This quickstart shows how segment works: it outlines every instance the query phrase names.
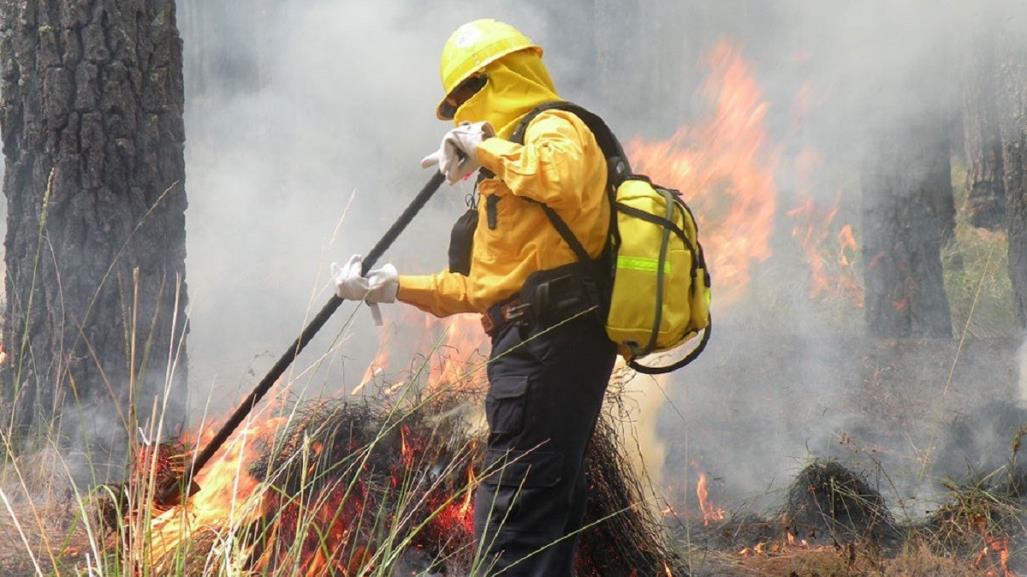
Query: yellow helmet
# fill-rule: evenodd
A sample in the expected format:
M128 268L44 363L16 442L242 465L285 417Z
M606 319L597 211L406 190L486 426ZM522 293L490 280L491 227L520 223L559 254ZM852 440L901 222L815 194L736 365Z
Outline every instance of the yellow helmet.
M511 25L491 19L480 19L464 24L454 31L444 45L440 63L440 71L444 95L437 108L437 117L441 120L448 120L452 117L442 113L446 98L456 87L489 64L511 53L526 49L536 50L540 57L543 49L534 43L525 35Z

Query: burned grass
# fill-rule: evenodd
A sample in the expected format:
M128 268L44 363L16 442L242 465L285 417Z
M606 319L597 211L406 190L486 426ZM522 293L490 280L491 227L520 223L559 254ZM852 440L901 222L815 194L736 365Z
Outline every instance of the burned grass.
M586 457L586 474L588 493L585 522L586 528L579 542L577 566L577 574L581 577L595 577L613 575L656 575L686 575L684 560L672 551L661 521L647 505L647 492L641 479L632 473L609 411L606 417L598 425Z
M357 574L362 566L384 562L383 550L392 550L395 563L445 575L464 575L474 566L472 484L490 472L481 470L484 438L468 427L458 400L438 399L403 414L364 403L323 402L306 406L251 471L270 487L261 506L262 516L253 534L260 536L251 563L256 568L273 569L295 556L280 545L302 542L300 558L308 559L308 570L334 561L343 574ZM577 566L581 576L685 574L683 561L672 552L658 517L647 507L645 486L631 471L609 410L595 433L586 462L589 495ZM311 459L295 458L306 451ZM395 542L393 535L408 535Z
M813 545L841 545L859 541L863 541L884 547L893 547L901 540L901 533L894 520L881 493L872 487L858 474L833 461L816 461L804 468L790 487L782 517L787 531L797 539Z
M309 572L324 567L349 575L375 564L396 564L405 549L416 549L430 571L438 563L454 569L469 570L473 556L469 483L479 465L479 437L470 432L458 409L459 399L437 399L404 411L363 401L321 401L304 405L281 435L265 446L262 458L251 467L250 473L266 485L260 505L260 517L246 531L254 545L250 563L256 569L273 571L298 562Z
M694 528L689 549L693 560L700 559L695 575L756 575L778 577L909 577L946 576L1015 577L1023 574L1027 541L1027 501L1020 489L1019 476L995 472L979 481L947 484L948 494L943 504L925 518L901 524L894 519L883 496L869 485L863 477L834 461L815 461L803 469L791 486L784 509L768 518L749 513L739 513L719 523Z
M368 575L466 575L475 567L471 493L486 472L481 470L482 428L467 416L476 412L473 395L440 395L404 400L323 400L296 405L283 425L269 428L242 471L254 486L231 496L233 513L183 530L175 547L158 547L157 530L137 561L149 560L154 575L225 575L228 570L257 575ZM701 525L698 515L683 515L693 526L685 533L650 508L652 486L626 462L632 448L624 445L622 408L615 397L606 407L586 461L590 497L577 566L579 577L621 576L752 575L818 577L966 575L1013 577L1023 545L1023 477L998 472L976 483L950 484L948 499L925 520L903 524L893 518L884 497L861 476L836 462L816 461L805 467L792 484L782 509L767 517L736 510L722 520ZM58 564L46 561L38 534L29 542L36 561L48 567L82 567L90 550L81 528L65 525L50 529L52 543L82 543L58 548ZM177 474L182 471L181 446L161 445L155 454L143 446L138 462L154 464L153 476ZM125 537L131 531L146 530L137 517L99 545L115 557L134 544ZM0 565L35 572L30 559L12 556ZM209 484L198 496L215 498L218 486ZM77 519L73 506L54 518ZM17 531L3 530L17 545Z

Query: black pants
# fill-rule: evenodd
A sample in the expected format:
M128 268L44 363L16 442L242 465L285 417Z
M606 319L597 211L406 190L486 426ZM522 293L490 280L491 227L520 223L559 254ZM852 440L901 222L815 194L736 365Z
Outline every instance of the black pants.
M490 387L485 403L490 432L485 461L485 472L493 471L478 488L475 504L475 530L482 556L481 575L568 577L573 576L574 548L585 511L584 453L595 427L615 358L615 347L598 321L590 317L576 319L547 331L539 327L508 326L494 337L488 372Z

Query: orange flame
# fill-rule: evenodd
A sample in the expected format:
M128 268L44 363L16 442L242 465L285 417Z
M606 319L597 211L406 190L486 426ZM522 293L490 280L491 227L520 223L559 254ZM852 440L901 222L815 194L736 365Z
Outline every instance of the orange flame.
M407 470L411 469L414 463L414 450L409 444L407 439L410 431L408 426L404 425L400 428L402 463Z
M792 235L798 242L806 258L810 271L810 286L809 295L811 299L839 298L847 300L858 308L863 306L864 292L853 264L858 248L851 225L845 224L839 229L832 243L831 233L838 211L840 195L829 208L808 197L800 204L785 214L794 220Z
M767 138L764 118L767 110L767 103L738 47L722 40L713 50L708 60L710 72L703 91L713 110L712 118L698 127L681 126L668 140L647 142L637 138L628 142L627 151L634 171L650 175L654 181L681 191L684 198L695 210L711 270L718 286L717 297L718 302L731 302L741 297L750 279L752 266L769 258L771 254L770 241L776 204L774 173L776 161L765 149Z
M709 501L708 479L705 472L700 472L696 488L696 492L699 502L699 507L703 517L704 525L708 526L711 522L725 519L726 515L725 510L715 505Z
M205 468L197 474L196 481L202 489L191 497L184 507L171 509L155 516L151 523L154 554L158 557L174 549L181 540L186 538L194 531L213 526L221 526L230 521L249 520L255 518L257 511L244 505L259 484L250 474L249 467L260 455L260 450L252 440L271 438L277 429L285 423L288 417L266 417L277 403L270 403L262 412L263 416L256 415L231 437ZM210 426L204 432L200 446L210 441L218 426Z
M377 353L368 366L359 385L352 390L351 394L357 395L362 393L368 384L387 375L390 368L391 352L405 344L409 347L413 357L427 359L427 389L431 390L439 387L465 387L473 385L473 357L478 353L486 338L478 316L471 314L455 315L444 319L440 319L413 309L406 309L400 318L381 330ZM392 394L403 388L407 383L401 380L382 390L386 394ZM395 343L391 335L403 335L405 343Z
M974 561L974 565L978 566L990 557L991 553L995 553L998 559L998 571L993 567L985 574L991 577L1017 577L1016 573L1009 567L1011 553L1012 541L1009 537L992 535L988 528L988 521L982 516L973 520L985 541L985 547L979 552Z
M480 318L472 314L464 314L441 319L426 316L426 321L433 328L438 328L442 330L444 338L432 359L428 380L429 390L444 386L463 386L467 384L472 357L480 348L485 340L485 334L482 328Z

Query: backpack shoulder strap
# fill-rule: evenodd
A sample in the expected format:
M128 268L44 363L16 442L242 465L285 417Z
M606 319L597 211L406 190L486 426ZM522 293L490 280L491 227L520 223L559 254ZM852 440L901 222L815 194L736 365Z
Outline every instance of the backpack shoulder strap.
M603 119L594 113L579 105L566 101L553 101L537 106L521 119L513 133L510 141L523 145L526 131L531 122L541 113L550 110L560 110L572 113L582 120L595 137L607 161L610 174L610 184L615 187L627 176L632 173L627 158L619 141Z
M530 123L540 114L549 110L561 110L569 112L580 118L594 135L606 159L608 168L608 189L613 190L632 172L619 141L603 120L597 115L578 105L565 101L553 101L537 106L521 119L511 136L511 141L520 144L524 143L525 134ZM591 257L565 221L549 206L543 203L529 199L524 199L539 205L565 242L571 247L579 261L586 263L591 262ZM611 212L611 222L613 217Z

